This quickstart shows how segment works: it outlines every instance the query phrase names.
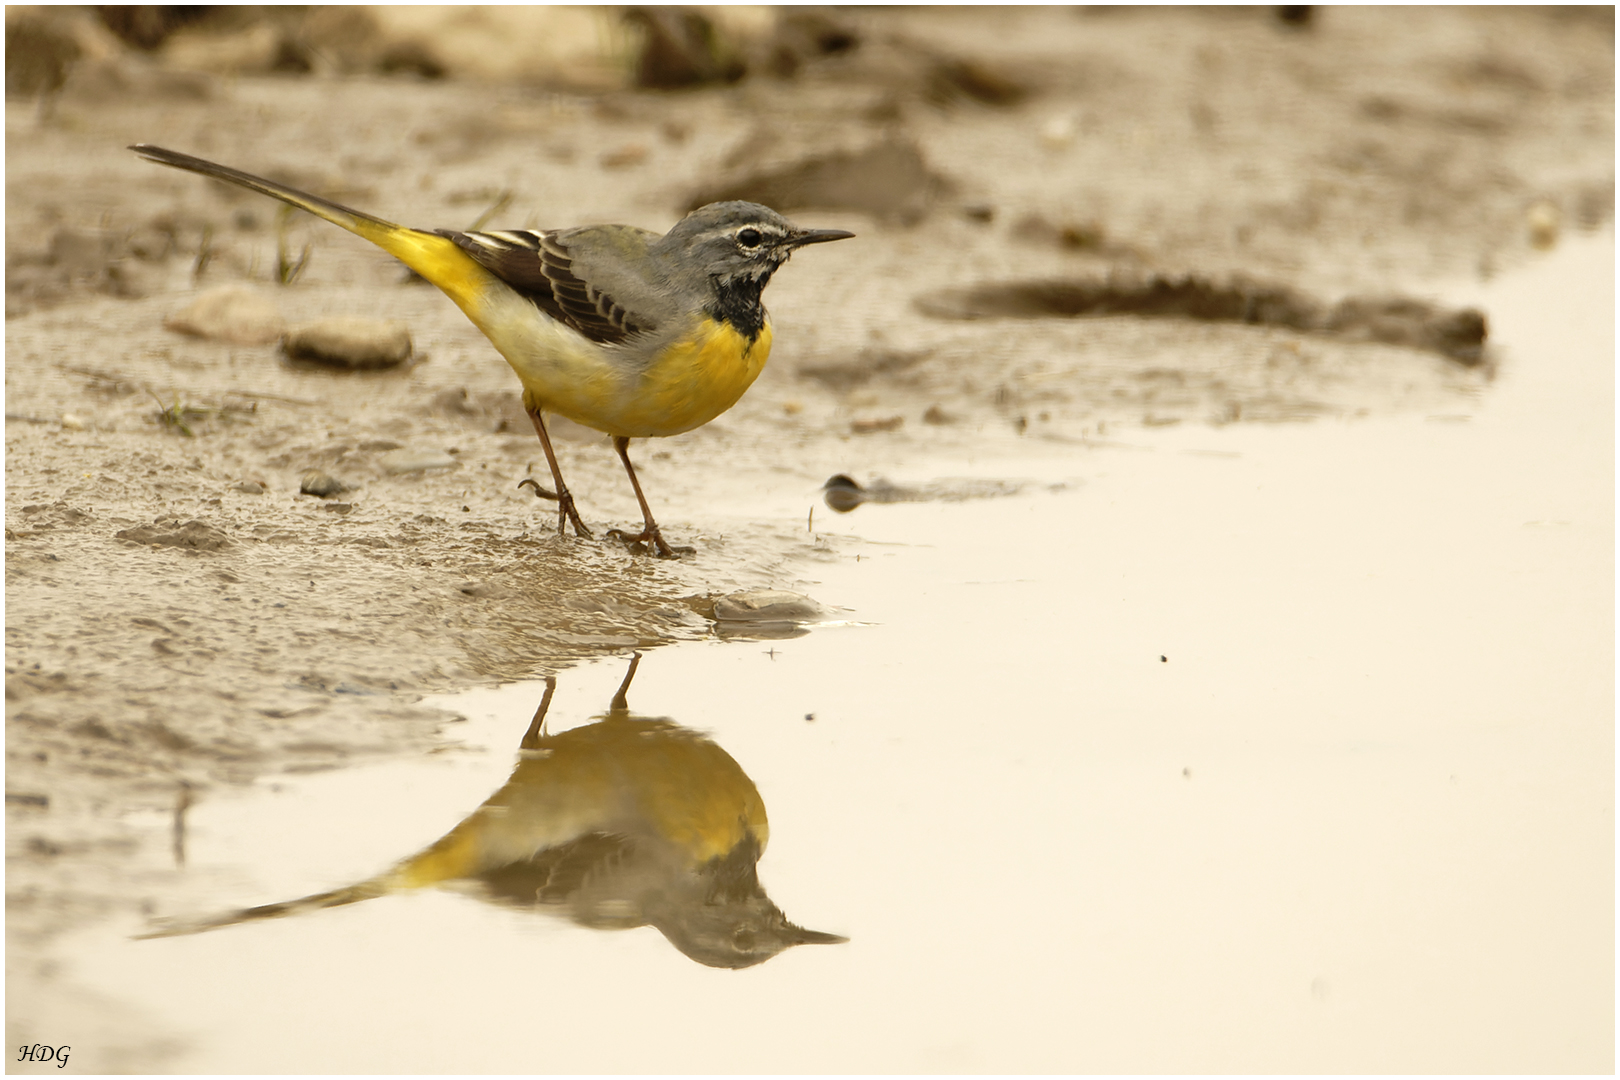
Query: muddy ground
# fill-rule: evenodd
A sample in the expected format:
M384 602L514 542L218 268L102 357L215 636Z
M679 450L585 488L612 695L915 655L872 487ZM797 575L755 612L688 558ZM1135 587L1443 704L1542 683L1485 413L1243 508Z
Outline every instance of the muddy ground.
M929 455L970 448L989 457L1035 439L1084 446L1133 425L1293 422L1401 411L1465 415L1489 391L1496 360L1466 314L1409 304L1437 282L1493 274L1613 215L1613 9L1327 9L1294 24L1267 10L916 9L725 17L711 84L637 90L630 75L644 40L609 13L381 12L357 30L317 22L186 26L149 52L117 40L86 13L8 9L8 76L68 40L7 96L6 495L8 1033L13 1044L48 1040L14 1004L52 991L54 938L90 921L159 909L180 878L165 834L128 825L130 810L161 810L261 776L433 749L450 718L419 706L421 695L552 671L582 657L714 633L712 598L743 588L792 585L804 567L839 554L802 516L752 522L726 510L739 491L781 491L810 507L829 474L868 476L899 460L925 479ZM466 227L504 200L493 228L623 221L661 229L711 197L759 197L809 225L853 229L859 239L804 251L771 285L776 350L764 377L734 410L702 430L634 450L667 536L697 554L662 562L610 542L558 538L550 509L516 485L545 466L508 369L452 304L361 241L253 195L139 161L125 146L153 142L281 178L409 225ZM247 281L288 325L355 313L405 323L415 356L396 370L354 373L289 362L276 344L233 344L164 328L201 291ZM592 526L633 524L636 504L604 437L559 422L561 464ZM1102 298L1097 318L1054 317L1051 296ZM349 489L327 499L299 494L302 477L318 468ZM308 264L290 285L278 284L278 246ZM420 452L440 467L398 472L399 451Z

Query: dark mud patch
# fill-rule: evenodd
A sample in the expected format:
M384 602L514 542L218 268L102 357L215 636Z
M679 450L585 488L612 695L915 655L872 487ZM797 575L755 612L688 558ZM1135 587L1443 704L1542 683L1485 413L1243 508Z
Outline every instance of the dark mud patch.
M958 320L1129 315L1273 326L1337 336L1352 341L1372 341L1435 352L1469 368L1484 363L1487 332L1486 316L1474 309L1446 309L1425 301L1402 297L1350 297L1332 306L1287 286L1238 279L1223 283L1196 275L1176 277L1155 274L1139 279L1114 274L1099 278L992 283L925 294L915 302L918 310L929 317Z
M761 203L787 213L803 210L843 210L867 214L881 220L910 224L922 219L950 185L930 168L917 146L909 141L882 141L862 149L837 151L810 156L780 167L743 175L697 192L688 200L689 210L715 201L740 200Z

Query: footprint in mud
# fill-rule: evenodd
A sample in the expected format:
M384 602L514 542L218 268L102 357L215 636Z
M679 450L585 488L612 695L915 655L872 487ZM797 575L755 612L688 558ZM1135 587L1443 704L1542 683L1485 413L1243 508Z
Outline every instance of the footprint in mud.
M913 486L898 485L881 478L873 478L865 487L846 474L836 474L823 485L823 497L827 506L839 513L848 513L865 503L950 502L1009 496L1024 490L1026 483L1018 481L970 479L948 479L926 482Z

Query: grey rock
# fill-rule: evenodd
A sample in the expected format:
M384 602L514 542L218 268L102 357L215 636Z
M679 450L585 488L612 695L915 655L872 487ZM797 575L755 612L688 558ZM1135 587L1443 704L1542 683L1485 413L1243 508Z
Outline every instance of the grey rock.
M350 489L347 485L320 470L310 470L301 478L300 493L324 498L329 498Z
M295 328L286 334L282 345L288 358L354 370L376 370L398 366L412 355L413 345L409 330L397 322L357 317L332 317Z

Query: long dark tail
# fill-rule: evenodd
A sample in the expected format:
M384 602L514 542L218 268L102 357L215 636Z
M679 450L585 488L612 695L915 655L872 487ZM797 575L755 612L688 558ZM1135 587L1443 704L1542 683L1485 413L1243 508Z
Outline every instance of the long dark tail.
M149 144L138 144L128 147L147 160L229 182L293 205L376 244L445 292L480 326L485 303L482 292L498 280L446 237L398 225L289 186L230 167Z
M289 186L230 167L150 144L135 144L129 148L147 160L200 174L235 184L288 203L367 238L372 238L365 224L391 231L400 227L384 220Z
M135 936L136 940L187 935L241 923L276 918L355 903L381 896L390 891L386 880L379 878L350 886L297 899L264 905L197 919L160 920L156 929Z

